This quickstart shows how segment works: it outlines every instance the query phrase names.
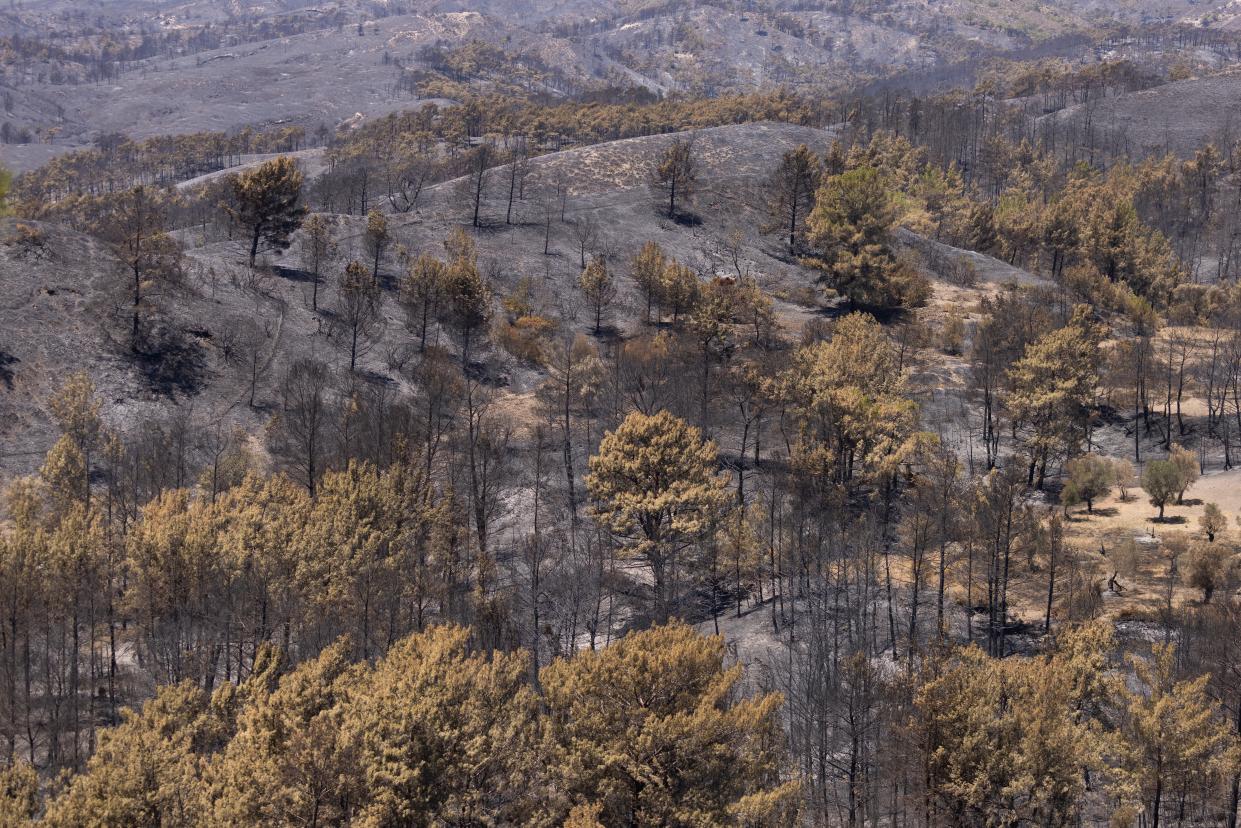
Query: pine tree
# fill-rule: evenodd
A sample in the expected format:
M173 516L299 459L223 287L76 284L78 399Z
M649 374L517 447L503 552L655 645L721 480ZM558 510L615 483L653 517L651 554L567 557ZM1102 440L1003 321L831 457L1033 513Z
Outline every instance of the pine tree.
M379 269L382 256L392 241L392 234L387 220L381 212L372 209L367 216L367 223L364 238L365 246L372 259L372 278L377 284L379 280Z
M300 226L307 211L301 204L303 177L294 160L287 156L281 156L231 178L231 200L229 211L235 221L249 233L249 264L253 269L261 243L275 250L282 251L288 247L292 235Z
M198 752L206 750L227 734L207 694L186 683L160 687L154 699L143 705L141 713L126 711L123 724L101 733L97 751L88 762L85 771L73 777L65 791L49 804L43 822L49 826L116 825L157 825L184 828L204 824L207 814L207 799Z
M1099 379L1099 352L1100 332L1090 319L1090 309L1078 305L1068 325L1044 336L1027 347L1024 355L1008 370L1012 390L1007 400L1015 425L1029 430L1025 440L1029 467L1027 484L1042 488L1049 460L1057 454L1070 454L1076 449L1085 432L1088 414Z
M150 310L148 298L158 287L176 281L181 275L181 247L167 232L169 203L167 198L156 189L140 185L113 197L98 222L96 233L108 243L129 272L131 315L131 346L137 349L141 332L141 317Z
M351 372L356 370L358 356L366 354L370 338L381 320L380 309L381 292L373 277L361 263L355 261L346 266L338 285L338 303L336 316L338 324L347 340L349 352L349 368Z
M535 755L539 737L538 702L528 683L527 653L471 653L469 629L445 626L409 637L395 645L358 685L344 723L349 742L356 747L364 787L356 820L362 825L457 824L527 824L540 791L539 778L543 774Z
M823 180L816 196L815 206L807 221L808 237L815 254L807 262L823 272L829 284L855 307L863 304L881 308L914 307L924 304L930 292L926 280L897 258L891 247L896 215L896 209L880 175L872 167L861 167Z
M249 683L250 697L237 719L237 734L210 764L211 824L223 826L344 824L362 790L362 777L345 726L345 706L357 684L356 669L351 669L347 645L337 642L280 679L277 686L271 688L262 668Z
M676 137L664 151L656 165L653 176L653 182L656 188L667 194L667 218L676 219L679 207L691 201L693 197L697 181L698 171L692 139Z
M1110 629L1098 624L1068 634L1050 657L991 659L975 647L959 650L929 665L914 696L914 711L928 793L926 820L930 824L971 824L980 814L987 824L1070 825L1080 818L1088 780L1101 778L1119 793L1125 793L1124 783L1110 773L1105 761L1116 750L1114 741L1089 714L1116 691L1104 672L1111 643Z
M658 292L660 308L671 311L674 324L678 322L681 316L692 309L700 294L700 285L697 275L692 268L674 261L669 261L660 278Z
M616 286L602 257L595 256L583 271L579 279L579 286L591 309L594 321L594 334L599 335L602 331L602 319L604 311L616 296Z
M317 312L319 291L324 266L334 253L335 247L330 226L321 214L315 213L303 225L304 234L302 245L302 255L303 263L310 273L312 282L312 310Z
M801 429L794 459L824 492L833 484L847 484L856 477L875 480L892 473L913 446L911 441L916 425L917 405L908 398L898 356L877 320L865 313L851 313L839 321L830 340L802 347L794 356L793 366L780 377Z
M768 185L770 193L769 209L773 217L787 237L789 253L794 253L803 228L800 223L812 209L821 171L821 164L816 155L804 144L785 152Z
M485 328L491 314L492 294L477 265L477 255L473 242L458 228L445 243L450 259L443 277L443 300L440 307L443 318L456 333L461 343L462 366L469 367L470 351L476 332Z
M424 253L414 260L400 288L400 302L405 311L406 327L418 337L419 353L426 353L428 332L439 311L439 307L444 295L446 270L444 263L434 257Z
M645 299L645 322L650 325L653 304L658 299L663 276L668 266L667 259L662 249L656 242L647 241L635 256L631 265L631 275Z
M591 803L601 806L598 821L608 825L780 825L795 808L796 783L783 783L778 712L782 699L775 693L739 699L740 667L725 668L723 639L703 637L687 626L677 624L629 634L607 648L556 661L540 672L552 745L548 766L553 788L567 801L561 807Z
M329 412L331 373L326 364L314 359L304 358L296 361L286 370L281 383L281 409L279 415L269 424L268 433L273 452L282 457L313 498L328 457Z
M1139 786L1151 828L1158 828L1171 795L1184 797L1190 789L1221 781L1225 773L1230 773L1238 758L1237 742L1217 716L1216 706L1206 692L1208 675L1178 682L1175 671L1175 646L1156 643L1150 661L1131 654L1129 659L1137 680L1136 686L1122 685L1121 691L1124 708L1123 732L1129 752L1129 769Z
M305 593L322 619L351 634L361 658L368 658L396 637L396 630L388 629L384 634L381 619L388 618L400 605L400 568L406 564L407 545L425 539L428 530L425 492L421 479L399 464L380 471L367 462L353 461L342 471L326 473L317 486L316 497L299 542L302 556L297 573Z
M40 808L39 784L37 773L28 761L14 761L0 769L0 828L20 828L32 824Z
M63 514L75 504L86 503L89 497L89 473L85 458L72 439L67 435L63 435L50 449L40 470L40 477L58 514Z
M586 485L593 501L595 518L621 541L624 555L642 560L650 568L654 581L654 616L662 621L668 617L676 597L676 584L682 552L710 531L728 503L727 480L716 472L717 454L714 443L703 441L700 431L665 411L650 416L634 411L616 429L605 434L597 454L590 459Z

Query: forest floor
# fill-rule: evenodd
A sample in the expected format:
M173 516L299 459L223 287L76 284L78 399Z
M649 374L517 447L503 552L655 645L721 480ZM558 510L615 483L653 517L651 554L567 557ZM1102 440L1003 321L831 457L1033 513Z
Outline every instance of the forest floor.
M1187 492L1183 503L1166 506L1164 522L1155 521L1157 511L1135 484L1123 499L1118 492L1097 502L1092 515L1076 509L1065 523L1065 541L1081 573L1073 588L1070 565L1062 563L1057 574L1057 603L1068 590L1092 582L1102 586L1100 616L1141 628L1159 620L1167 599L1168 573L1163 542L1172 531L1186 533L1191 540L1205 539L1196 523L1206 503L1216 503L1230 520L1230 528L1215 541L1235 551L1239 531L1235 520L1241 513L1241 469L1206 473ZM746 666L747 685L754 690L781 689L789 674L788 659L798 657L787 648L785 623L777 624L771 600L761 603L745 603L740 614L730 606L718 618L702 620L695 627L704 634L721 633L732 658ZM1019 550L1011 561L1017 576L1010 581L1010 617L1031 626L1036 637L1042 626L1046 608L1048 573L1044 562L1037 562L1040 568L1031 569ZM966 640L968 607L985 603L985 574L976 558L971 600L967 560L957 550L950 562L946 617L952 640ZM895 612L899 656L907 623L910 594L907 560L894 551L889 561L897 596ZM1117 545L1128 537L1136 540L1136 568L1117 575L1118 590L1108 589ZM1177 609L1201 603L1202 591L1189 587L1178 574L1173 580L1172 602ZM933 576L924 583L920 600L924 629L935 625ZM881 592L875 618L880 642L888 639L886 602ZM879 670L899 667L890 649L874 660ZM1029 636L1018 635L1009 637L1011 652L1030 646ZM976 637L982 629L976 616L974 630ZM1186 569L1182 558L1180 573Z
M1097 577L1108 578L1117 569L1114 561L1117 544L1133 537L1139 553L1135 572L1120 572L1117 578L1120 588L1115 591L1104 589L1104 614L1112 618L1145 617L1158 610L1166 596L1168 567L1166 561L1164 540L1176 532L1188 536L1192 540L1206 540L1198 522L1207 503L1215 503L1227 517L1229 526L1214 542L1226 545L1236 554L1237 519L1241 512L1241 469L1205 473L1186 493L1183 503L1166 505L1164 520L1157 520L1158 511L1137 485L1130 486L1124 499L1116 492L1096 504L1092 514L1077 508L1066 523L1066 541L1081 558L1092 565ZM1173 600L1176 605L1200 602L1202 592L1179 581L1174 584ZM1187 569L1183 560L1179 567L1183 573Z
M1072 510L1064 523L1064 542L1071 558L1058 564L1056 591L1058 604L1071 588L1075 590L1093 583L1102 591L1098 613L1115 621L1158 619L1167 600L1168 576L1167 541L1174 537L1187 546L1207 539L1197 522L1208 502L1218 505L1230 524L1214 541L1230 551L1234 566L1238 559L1238 518L1241 514L1241 469L1210 471L1189 488L1182 504L1168 504L1163 521L1136 481L1129 485L1123 498L1118 490L1095 502L1092 514L1083 506ZM1015 576L1010 580L1009 607L1014 620L1040 625L1046 612L1048 573L1045 559L1028 560L1020 547L1011 558ZM959 554L951 565L951 595L964 607L985 602L985 572L975 571L972 602L967 594L966 563ZM1201 603L1202 592L1185 584L1186 555L1180 555L1172 586L1172 605L1180 607ZM1132 543L1133 556L1127 560L1125 549ZM1228 588L1236 588L1235 578ZM975 568L982 566L976 557Z

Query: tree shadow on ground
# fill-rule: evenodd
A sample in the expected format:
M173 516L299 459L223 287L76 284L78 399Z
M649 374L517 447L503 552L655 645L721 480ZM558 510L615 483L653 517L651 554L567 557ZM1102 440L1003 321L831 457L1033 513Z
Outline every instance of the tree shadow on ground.
M186 331L160 325L144 331L133 349L133 357L151 389L159 394L170 396L176 393L191 395L199 392L206 378L207 364L205 351L200 341Z
M7 390L13 390L13 381L15 374L11 366L19 362L18 358L0 350L0 382Z

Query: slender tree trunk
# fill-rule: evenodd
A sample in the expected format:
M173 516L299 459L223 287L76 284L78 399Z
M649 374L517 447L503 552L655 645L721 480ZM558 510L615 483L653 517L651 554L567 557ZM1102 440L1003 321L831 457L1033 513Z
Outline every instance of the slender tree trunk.
M1241 771L1234 771L1231 779L1227 822L1228 828L1237 828L1237 817L1239 801L1241 801ZM1237 711L1234 717L1234 733L1241 735L1241 700L1237 706Z
M794 253L796 248L795 244L796 236L798 205L798 194L796 185L795 184L791 207L789 233L789 248L790 254Z
M261 226L255 226L252 233L249 255L249 265L252 270L255 265L261 233Z
M942 539L939 548L937 595L937 634L940 641L944 640L946 633L944 611L944 605L946 582L946 559L947 543Z
M142 286L141 283L141 272L139 267L135 266L133 269L134 279L134 288L132 312L132 324L131 339L132 347L136 350L138 341L140 324L140 313Z
M1046 606L1044 629L1045 634L1050 633L1051 619L1052 611L1053 607L1057 560L1059 556L1054 549L1050 554L1049 567L1048 588Z
M1161 772L1156 772L1156 778L1155 789L1152 807L1152 815L1151 828L1159 828L1161 807L1163 790L1163 781Z

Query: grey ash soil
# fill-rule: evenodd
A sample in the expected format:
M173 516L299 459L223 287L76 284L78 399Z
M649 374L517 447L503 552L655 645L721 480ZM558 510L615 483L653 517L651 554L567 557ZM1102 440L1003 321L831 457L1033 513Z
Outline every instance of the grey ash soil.
M1106 98L1092 105L1089 118L1104 134L1106 140L1134 155L1172 153L1186 157L1212 140L1226 147L1236 141L1239 128L1237 114L1241 105L1241 71L1235 69L1215 75L1173 82L1147 90ZM1087 115L1085 105L1079 104L1044 118L1079 127Z
M17 221L0 219L0 347L5 374L0 383L0 469L24 474L37 468L53 439L53 427L46 410L46 398L55 384L74 371L87 371L95 378L112 421L129 418L131 413L154 402L112 338L120 333L120 294L115 288L122 276L122 267L100 243L81 234L51 225L34 225L47 235L44 247L26 250L13 243Z

